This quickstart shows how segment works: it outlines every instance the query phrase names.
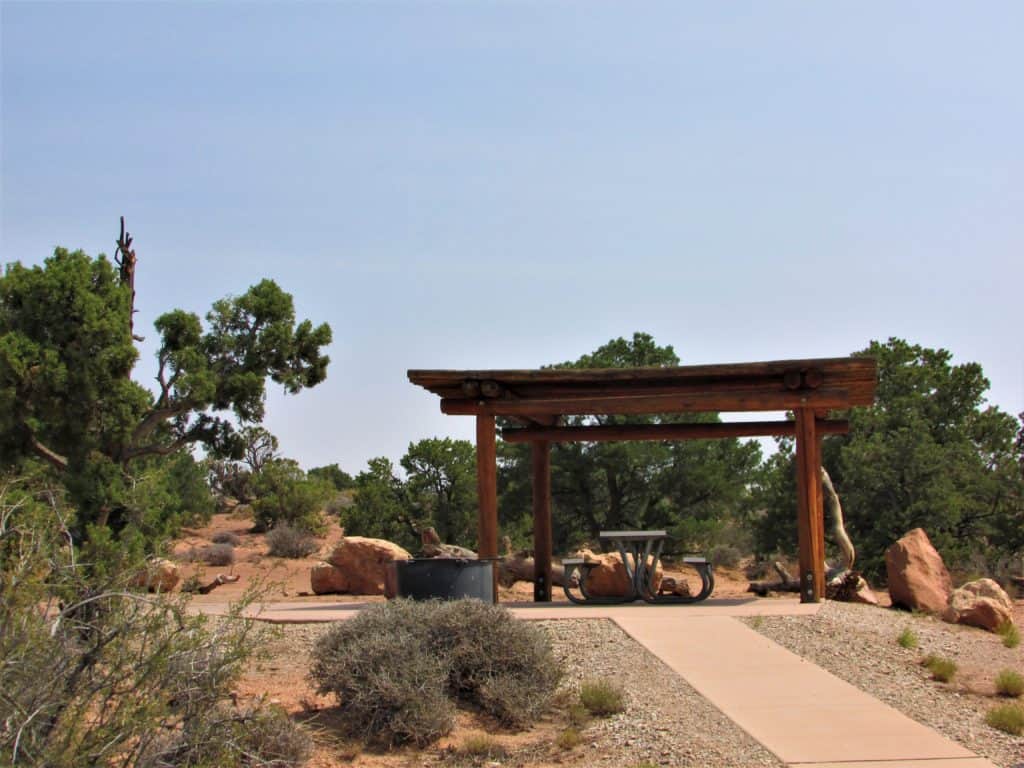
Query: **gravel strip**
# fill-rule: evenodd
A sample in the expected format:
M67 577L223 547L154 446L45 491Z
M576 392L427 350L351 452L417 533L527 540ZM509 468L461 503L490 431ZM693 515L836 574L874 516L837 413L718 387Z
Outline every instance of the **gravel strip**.
M556 654L566 663L567 673L565 685L577 690L581 681L588 678L605 677L621 682L626 689L627 705L625 712L608 719L595 721L584 731L585 745L583 759L571 763L592 766L633 766L644 763L662 766L728 766L738 768L750 766L782 766L781 762L709 702L673 671L610 620L561 620L536 623L549 632Z
M827 602L815 616L755 617L743 620L753 629L826 670L1004 768L1012 768L1024 762L1024 738L1011 736L984 724L985 713L995 705L1007 700L993 697L991 680L1000 669L1011 668L1024 672L1024 648L1006 649L995 635L976 629L946 624L932 617L861 605ZM934 682L920 662L929 653L955 660L960 670L950 685ZM919 639L918 649L903 649L897 642L898 634L909 626Z

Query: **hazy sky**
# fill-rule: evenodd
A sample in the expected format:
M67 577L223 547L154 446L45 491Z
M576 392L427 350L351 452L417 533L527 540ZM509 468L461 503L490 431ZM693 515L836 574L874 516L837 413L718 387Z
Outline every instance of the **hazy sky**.
M991 401L1014 413L1024 410L1024 347L1020 302L1024 279L1024 5L1017 3L725 3L467 2L262 3L2 3L2 261L40 262L57 244L111 253L119 215L126 214L139 256L137 325L147 336L139 377L153 376L153 318L174 306L204 313L212 301L269 275L294 295L300 316L331 323L335 336L328 382L296 397L270 396L268 427L280 436L284 452L308 466L336 461L353 473L375 454L399 459L410 441L433 435L471 436L471 418L441 416L436 398L406 382L406 368L531 367L578 357L614 337L644 329L690 364L843 355L891 335L952 350L958 361L980 361L992 383Z

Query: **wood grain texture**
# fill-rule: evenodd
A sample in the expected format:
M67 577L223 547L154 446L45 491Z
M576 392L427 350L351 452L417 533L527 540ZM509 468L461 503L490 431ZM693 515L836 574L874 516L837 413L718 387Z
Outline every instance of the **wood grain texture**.
M557 442L658 441L731 438L765 436L795 436L797 430L795 421L765 421L699 424L602 425L593 426L508 428L501 431L502 439L513 444L541 440ZM849 431L849 422L844 420L826 420L817 422L816 429L820 434L843 434Z
M489 415L477 416L476 425L477 469L478 491L478 544L477 552L480 558L496 558L498 554L497 487L496 456L496 434L494 417ZM497 602L497 568L494 572L495 580L494 598Z
M550 442L539 440L531 442L533 510L534 561L534 602L551 602L553 540L552 529L551 502Z

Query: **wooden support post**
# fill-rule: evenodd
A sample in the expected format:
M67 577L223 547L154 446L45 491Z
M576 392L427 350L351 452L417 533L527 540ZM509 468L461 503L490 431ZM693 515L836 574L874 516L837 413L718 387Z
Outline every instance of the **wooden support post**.
M552 549L551 488L550 465L550 443L546 441L532 441L531 446L532 460L533 520L534 550L534 602L551 602L552 566Z
M478 544L477 553L480 558L496 558L498 554L497 489L496 466L496 441L495 420L492 415L477 415L476 429L477 451L478 508ZM497 563L495 563L494 574L494 602L498 603L497 580Z
M819 602L824 598L825 590L824 557L824 528L821 498L820 457L820 441L815 428L815 415L812 409L799 409L795 412L796 420L796 458L797 480L800 594L802 602Z

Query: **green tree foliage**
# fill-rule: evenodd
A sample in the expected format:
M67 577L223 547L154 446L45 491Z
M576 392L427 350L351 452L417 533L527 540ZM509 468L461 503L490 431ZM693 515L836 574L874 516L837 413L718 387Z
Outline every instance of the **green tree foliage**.
M841 497L850 535L858 549L860 566L873 575L883 572L884 549L909 529L923 527L949 564L964 565L971 555L1009 555L1024 550L1024 479L1022 473L1021 421L984 403L989 383L977 363L953 364L949 351L929 349L893 337L884 343L874 341L859 354L875 357L879 365L879 380L875 407L850 410L851 432L824 440L823 460ZM768 466L763 481L765 517L761 522L758 535L763 549L791 549L796 539L792 531L796 499L781 492L792 485L791 449L786 441L783 454Z
M341 469L337 463L333 463L320 467L313 468L308 471L309 477L325 480L331 484L338 491L348 490L355 487L355 481L353 477Z
M384 456L369 460L367 469L356 476L355 481L356 496L353 505L341 511L341 522L347 534L386 539L394 542L410 551L416 551L419 546L419 523L412 517L412 507L403 480L396 476L394 464Z
M0 463L10 466L33 456L49 463L61 476L79 512L79 534L90 524L105 526L133 516L126 512L140 462L175 454L193 444L203 445L212 454L241 458L244 442L231 424L254 425L263 418L267 379L294 393L323 381L329 359L320 350L332 340L329 326L296 321L292 298L273 282L265 279L241 295L216 301L203 323L196 314L177 309L160 316L155 323L159 337L157 393L151 393L130 378L137 356L131 328L131 288L108 258L60 248L41 266L8 265L0 282Z
M446 438L429 438L411 444L400 463L407 474L406 493L412 504L412 511L415 518L434 527L442 541L475 549L477 534L477 497L475 448L469 441Z
M600 530L622 528L667 528L674 536L679 550L702 550L722 541L730 529L736 529L747 509L748 489L761 458L758 444L730 439L663 442L560 443L552 445L552 470L553 524L556 549L566 550L586 540L595 541ZM531 498L529 445L503 445L500 449L500 510L504 530L516 538L525 537L530 530ZM649 334L635 333L631 339L616 338L580 359L554 366L560 368L672 367L680 363L672 346L659 346ZM717 414L668 414L643 417L600 416L568 418L568 425L718 421Z
M255 500L253 504L257 529L266 531L284 523L294 529L322 536L327 527L322 514L323 507L333 493L333 488L324 480L308 477L294 460L286 459L275 459L263 465L259 473L253 475L252 484Z

